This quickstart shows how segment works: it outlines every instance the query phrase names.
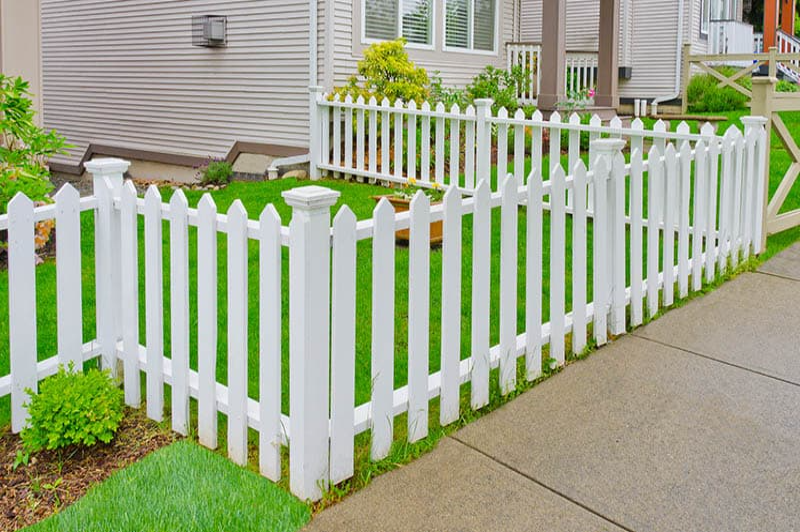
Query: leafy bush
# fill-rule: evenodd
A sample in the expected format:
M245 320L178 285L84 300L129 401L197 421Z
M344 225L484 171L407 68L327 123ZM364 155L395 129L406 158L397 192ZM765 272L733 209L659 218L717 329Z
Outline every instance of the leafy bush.
M376 43L369 46L364 53L364 59L357 63L358 76L352 76L344 87L334 88L334 94L338 94L343 98L349 94L354 100L361 95L366 100L373 96L380 102L385 97L391 102L399 99L405 102L413 100L419 104L430 98L430 80L425 69L417 66L410 60L404 48L406 41L402 38L394 40Z
M690 111L697 112L720 112L736 110L746 108L748 103L748 97L736 90L728 86L718 88L719 80L709 74L701 74L692 77L687 89L688 106ZM716 68L720 73L727 77L734 75L738 71L734 67L725 66ZM745 76L736 81L739 85L750 90L753 82L749 76Z
M493 100L493 112L495 113L504 106L511 115L519 108L519 101L517 95L517 87L525 84L529 74L521 66L517 65L510 70L499 69L488 65L483 72L479 73L465 89L466 96L470 104L477 99L489 98Z
M779 80L776 86L776 92L786 92L791 93L796 92L800 92L800 88L797 83L792 82L785 80Z
M26 449L31 452L43 450L56 450L72 445L91 446L99 442L107 443L112 440L123 417L123 391L114 384L107 371L92 369L86 372L75 371L72 363L67 371L62 365L57 373L42 382L38 395L28 390L31 400L26 406L30 415L30 426L22 431L21 436Z
M34 119L35 114L28 83L19 77L13 78L0 74L0 214L6 213L8 203L17 192L22 192L34 201L44 201L52 188L49 177L49 171L46 165L49 158L56 154L63 153L68 146L64 138L54 131L46 132L35 124Z
M199 173L200 180L203 185L214 185L223 186L230 183L233 173L233 168L232 164L226 161L212 159L207 162L206 165L200 168Z

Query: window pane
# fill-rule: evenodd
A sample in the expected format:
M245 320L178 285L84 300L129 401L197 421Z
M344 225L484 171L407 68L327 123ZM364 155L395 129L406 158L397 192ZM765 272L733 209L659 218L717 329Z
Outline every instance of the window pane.
M468 37L468 0L446 0L446 45L450 47L455 47L466 48L469 46Z
M366 2L365 7L365 36L371 39L389 40L397 38L397 14L398 0L363 0Z
M473 48L479 50L486 50L490 51L494 50L495 9L495 0L474 0Z
M403 35L409 43L427 44L431 44L431 21L432 17L431 0L403 0Z

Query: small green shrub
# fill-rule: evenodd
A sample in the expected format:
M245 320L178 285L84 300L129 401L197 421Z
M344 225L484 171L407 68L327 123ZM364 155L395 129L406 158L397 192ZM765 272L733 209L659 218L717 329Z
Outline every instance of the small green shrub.
M380 102L385 96L391 103L398 99L407 102L413 100L419 104L430 98L430 81L426 70L415 65L409 58L405 50L405 39L401 38L395 40L376 43L369 46L364 53L364 59L357 63L358 76L352 76L344 87L334 88L334 94L338 94L343 98L349 95L355 100L362 95L366 101L373 96Z
M749 100L747 96L728 86L718 87L720 81L710 74L701 74L692 77L687 89L688 107L691 112L719 112L732 111L746 108ZM733 67L723 66L716 69L727 78L733 75L738 71ZM750 90L753 82L749 76L745 76L736 81L739 85Z
M223 186L229 184L232 178L233 172L233 167L231 163L221 160L210 160L206 165L201 168L199 174L200 180L203 185L214 185Z
M489 98L493 99L493 112L497 113L500 108L505 107L509 114L513 114L519 107L519 101L517 95L517 87L525 84L529 74L518 64L510 70L499 69L492 66L488 66L472 80L465 90L469 103L473 103L476 99Z
M112 440L123 417L123 391L114 384L107 371L92 369L86 372L76 371L71 363L68 370L60 366L58 373L42 381L38 395L28 390L31 400L26 406L30 415L30 425L22 431L21 436L26 449L31 452L43 450L56 450L72 445L91 446L99 442L107 443Z
M800 92L800 88L797 83L795 83L785 80L779 80L776 86L776 92L785 92L789 93Z

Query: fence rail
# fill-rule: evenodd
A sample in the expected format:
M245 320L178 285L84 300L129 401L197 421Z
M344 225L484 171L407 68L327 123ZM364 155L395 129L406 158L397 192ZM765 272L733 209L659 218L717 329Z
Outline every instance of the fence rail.
M413 137L416 120L438 146L447 120L467 124L474 140L472 186L462 177L461 148L446 153L459 159L444 171L443 148L429 162L428 184L441 183L447 190L440 204L418 190L408 212L398 213L384 197L368 219L358 220L346 204L330 219L338 193L315 185L283 192L293 216L286 227L271 204L254 221L238 200L222 215L207 194L193 210L180 190L166 204L154 186L141 198L123 176L127 163L113 159L86 163L96 182L94 196L81 200L69 185L56 194L54 206L36 208L20 194L0 219L9 229L9 258L11 375L0 378L0 395L11 393L14 432L25 426L24 388L33 388L60 363L96 358L122 378L127 404L136 407L146 400L148 417L161 421L165 410L165 385L170 387L169 411L173 429L186 435L191 429L190 400L197 400L197 431L202 445L217 447L217 414L226 415L227 455L240 465L248 461L248 427L258 432L259 471L272 480L281 478L281 446L288 446L290 489L302 499L319 499L325 486L353 476L356 434L370 431L372 460L386 458L395 439L395 418L405 413L409 442L426 437L430 423L429 400L439 397L439 422L446 426L461 416L461 385L470 382L469 409L486 406L494 367L502 394L516 390L518 366L527 380L539 378L543 363L565 364L569 353L582 353L591 337L598 346L632 328L761 250L761 180L765 162L766 133L759 119L748 119L744 135L735 127L718 137L708 125L698 134L666 132L661 123L652 131L625 128L493 116L486 101L475 114L330 101L320 98L312 123L334 113L356 120L355 143L344 150L363 154L349 167L333 164L330 122L316 122L312 160L317 169L391 181L424 174L405 150L394 151L395 168L378 166L376 131L394 127L396 142ZM33 226L41 217L56 217L59 356L37 363ZM80 323L80 210L94 211L98 338L83 345ZM372 286L368 323L357 322L357 248L368 240ZM400 270L395 231L408 227L408 312L399 311L396 279ZM492 191L492 157L499 144L516 145L518 132L532 150L511 152L512 172L501 172ZM355 367L370 367L370 399L356 404ZM441 271L432 271L431 223L442 220ZM248 355L257 341L257 394L253 394ZM575 151L581 133L591 137L589 165ZM197 365L190 364L191 327L196 315ZM569 137L566 171L560 163L562 129ZM289 411L282 408L282 376L288 372ZM543 163L544 131L550 135L551 167ZM397 356L407 357L407 379L398 381ZM284 327L288 327L288 369L282 363ZM218 268L219 241L226 242L225 268ZM367 341L369 361L357 359L357 346ZM218 323L228 331L225 351L217 337ZM259 311L253 315L247 301L257 290ZM218 361L227 365L225 379L217 374ZM440 276L440 290L432 291L433 276ZM364 118L387 112L380 123ZM218 309L224 285L226 312ZM196 285L189 280L196 257ZM169 308L165 308L164 283L169 289ZM442 344L431 343L436 331Z

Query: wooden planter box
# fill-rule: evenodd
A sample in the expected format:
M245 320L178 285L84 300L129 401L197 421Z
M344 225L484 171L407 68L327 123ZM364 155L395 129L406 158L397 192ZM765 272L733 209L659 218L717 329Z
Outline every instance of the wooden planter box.
M378 203L380 199L385 198L392 204L396 212L400 212L409 211L411 200L395 195L380 195L372 197ZM442 243L443 224L442 220L430 222L430 243L433 245ZM401 243L408 244L410 237L410 229L402 229L396 231L396 240ZM441 201L430 203L434 205L441 203Z

